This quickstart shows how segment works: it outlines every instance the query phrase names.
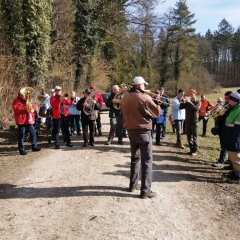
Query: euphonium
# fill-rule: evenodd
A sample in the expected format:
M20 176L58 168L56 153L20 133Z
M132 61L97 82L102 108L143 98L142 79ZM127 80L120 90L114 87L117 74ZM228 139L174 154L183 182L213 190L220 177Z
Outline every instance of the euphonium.
M30 87L24 87L20 89L20 94L25 96L26 98L26 109L28 113L30 113L32 109L31 96L31 95L34 91L34 89Z
M223 105L219 104L217 104L210 112L206 114L204 118L207 120L208 119L211 117L215 119L219 116L221 116L229 109L230 105L231 104L227 103Z
M94 105L95 105L93 97L98 91L96 89L92 89L92 91L89 95L85 100L85 102L89 104L89 107L85 107L84 105L83 110L83 112L87 115L93 114L92 113L94 110Z
M125 92L130 90L131 86L130 85L122 84L121 86L121 90L120 90L115 94L114 99L115 99L119 100L115 103L113 103L113 107L117 110L120 110L121 108L121 100Z

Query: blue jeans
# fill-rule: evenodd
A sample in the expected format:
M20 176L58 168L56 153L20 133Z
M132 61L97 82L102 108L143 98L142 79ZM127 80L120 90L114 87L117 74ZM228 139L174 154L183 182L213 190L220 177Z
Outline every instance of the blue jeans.
M32 137L32 148L33 148L37 147L37 137L35 129L33 125L31 124L27 124L25 125L18 125L18 145L19 151L23 151L25 150L24 145L24 138L26 130L28 130L30 133Z
M177 142L181 142L181 136L182 130L183 120L174 120L175 124L176 134L177 138Z

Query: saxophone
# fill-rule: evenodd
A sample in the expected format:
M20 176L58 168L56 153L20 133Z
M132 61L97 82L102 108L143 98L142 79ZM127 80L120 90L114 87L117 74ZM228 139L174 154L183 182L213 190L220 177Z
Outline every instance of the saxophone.
M83 109L83 112L87 115L91 115L93 113L94 109L94 105L95 105L93 97L98 91L96 89L92 89L92 91L89 95L85 100L86 101L84 102L89 104L89 107L85 107L84 105Z

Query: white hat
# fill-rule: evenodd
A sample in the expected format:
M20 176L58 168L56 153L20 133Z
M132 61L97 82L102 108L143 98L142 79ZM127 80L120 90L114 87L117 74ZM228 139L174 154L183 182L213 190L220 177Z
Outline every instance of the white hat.
M56 89L51 89L51 93L53 93L55 90Z
M55 86L55 89L53 90L61 90L61 87L59 86Z
M150 85L146 82L145 82L144 78L140 76L135 77L132 81L132 84L138 85L136 84L142 84L142 83L146 85Z

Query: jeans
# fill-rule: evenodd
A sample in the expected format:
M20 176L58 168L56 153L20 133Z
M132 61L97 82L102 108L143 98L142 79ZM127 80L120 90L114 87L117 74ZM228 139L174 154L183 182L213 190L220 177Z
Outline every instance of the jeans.
M181 142L181 138L182 128L183 120L174 120L175 124L176 134L177 138L177 142Z
M80 121L79 123L80 119L80 115L70 115L70 121L71 133L74 133L75 126L77 130L78 135L81 131L80 128Z
M151 131L144 133L134 133L128 132L130 142L131 156L130 182L129 187L131 188L137 186L139 178L140 167L141 169L141 177L142 175L141 184L141 193L150 193L151 191L152 177L152 142Z
M38 147L37 146L37 137L35 129L33 125L31 124L27 124L25 125L18 125L18 147L19 151L23 151L25 150L24 145L24 138L26 130L28 130L30 133L32 137L32 148Z
M163 132L164 124L165 123L152 123L152 127L151 134L153 140L154 134L155 124L156 126L156 143L160 143L161 130L161 128ZM162 134L163 136L163 133Z

